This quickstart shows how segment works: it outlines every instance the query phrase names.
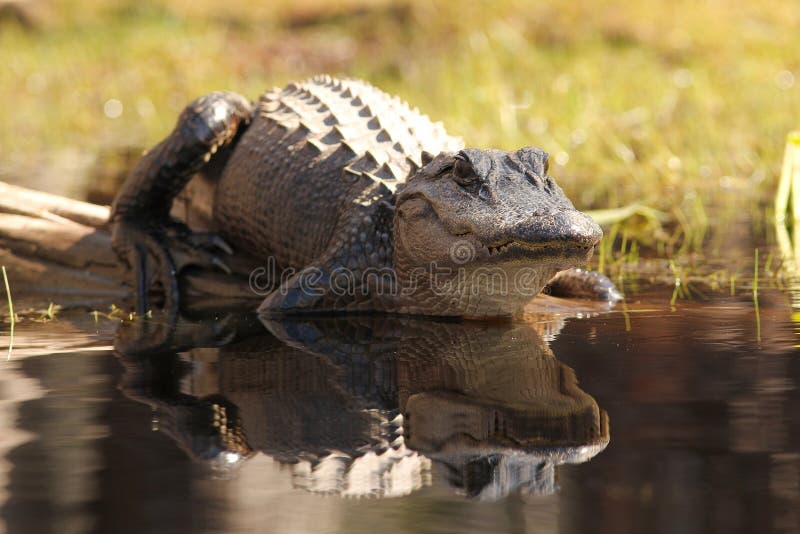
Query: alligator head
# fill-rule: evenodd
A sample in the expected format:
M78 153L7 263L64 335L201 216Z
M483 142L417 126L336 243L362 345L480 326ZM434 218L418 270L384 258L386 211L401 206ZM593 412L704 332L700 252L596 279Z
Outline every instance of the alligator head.
M400 279L418 286L418 290L444 292L448 298L438 298L456 315L476 316L512 314L540 290L557 271L586 265L603 233L590 217L578 211L548 174L548 155L538 148L526 147L516 151L465 149L457 153L443 153L431 160L408 180L397 196L394 223L395 261ZM424 299L424 295L415 295L409 301Z

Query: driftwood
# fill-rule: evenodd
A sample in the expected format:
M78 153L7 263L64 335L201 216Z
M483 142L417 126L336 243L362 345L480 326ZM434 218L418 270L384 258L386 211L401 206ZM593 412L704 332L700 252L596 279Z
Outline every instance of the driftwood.
M16 312L45 309L52 303L64 309L77 308L104 310L112 304L126 308L132 304L130 276L120 264L112 249L108 224L109 208L7 184L0 181L0 264L6 266ZM254 262L234 255L230 263L239 276L228 276L210 272L193 272L182 277L182 296L189 307L205 307L228 303L233 299L258 299L247 284L247 275Z

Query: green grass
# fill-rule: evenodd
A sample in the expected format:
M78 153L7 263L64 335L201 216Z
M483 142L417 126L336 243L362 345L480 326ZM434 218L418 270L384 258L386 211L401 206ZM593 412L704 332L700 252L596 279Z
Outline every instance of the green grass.
M800 11L793 0L746 3L735 0L666 2L613 0L536 3L514 0L487 2L365 1L282 0L254 7L244 0L134 1L70 0L33 14L39 28L30 32L7 23L0 28L0 49L9 51L0 70L0 177L24 176L29 162L66 149L93 155L123 147L139 150L155 143L169 131L183 105L196 96L216 89L230 89L254 98L266 88L320 72L364 78L419 107L472 146L510 148L533 144L552 153L551 172L580 209L610 209L636 204L667 214L672 223L666 232L646 217L634 217L633 228L626 227L628 244L655 247L665 257L684 255L708 245L709 219L722 226L745 211L761 222L776 186L786 134L800 124ZM117 119L104 116L104 104L112 98L121 101L124 110ZM755 230L767 235L758 221Z
M784 260L785 269L796 274L800 269L800 215L800 132L792 132L787 137L785 152L778 186L776 191L774 208L776 240ZM787 216L790 210L792 215Z

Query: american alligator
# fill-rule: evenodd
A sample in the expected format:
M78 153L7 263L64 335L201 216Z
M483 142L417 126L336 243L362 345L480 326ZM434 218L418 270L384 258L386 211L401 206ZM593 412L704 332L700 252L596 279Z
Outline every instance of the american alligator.
M364 82L320 76L265 93L255 105L231 92L215 92L196 99L183 111L173 132L139 161L117 195L112 210L113 248L136 275L138 310L149 309L148 290L161 286L167 309L177 308L179 295L177 275L185 266L228 268L220 256L232 252L228 243L270 265L275 283L259 311L280 314L328 311L381 311L413 314L479 317L512 315L541 290L558 272L585 265L603 232L590 217L576 210L548 173L548 154L531 146L514 151L468 148L416 110ZM620 297L609 280L582 270L554 278L554 291L569 294L575 286L595 297L614 301ZM190 210L203 216L211 232L196 232L170 215L174 200L194 175L198 176Z

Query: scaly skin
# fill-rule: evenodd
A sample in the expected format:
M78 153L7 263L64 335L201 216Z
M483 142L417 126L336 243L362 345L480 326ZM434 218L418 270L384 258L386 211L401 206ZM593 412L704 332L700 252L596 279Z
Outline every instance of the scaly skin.
M559 271L585 265L603 232L589 217L577 211L548 174L547 153L528 147L515 151L462 149L462 142L402 102L359 80L341 81L325 76L266 92L255 106L231 93L212 93L193 102L180 118L174 132L138 163L115 201L112 212L115 251L136 271L138 309L148 309L148 291L156 280L166 292L166 308L178 308L177 273L187 265L226 268L218 253L234 248L295 273L265 299L259 311L270 314L359 311L474 317L508 316L519 310ZM196 173L217 174L213 197L191 199L210 215L212 228L221 236L194 233L168 216L173 200ZM592 296L611 298L609 281ZM577 276L572 276L559 286L568 288Z

